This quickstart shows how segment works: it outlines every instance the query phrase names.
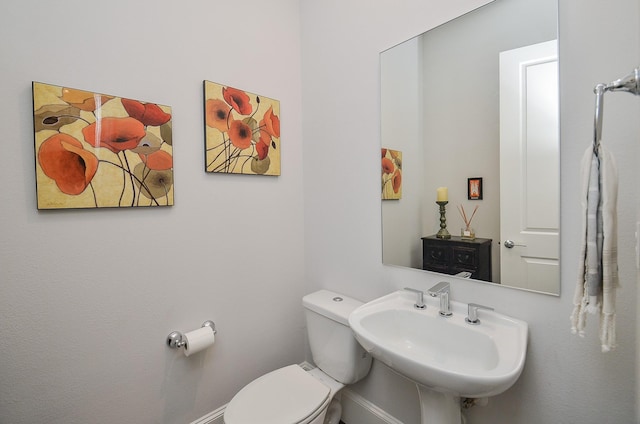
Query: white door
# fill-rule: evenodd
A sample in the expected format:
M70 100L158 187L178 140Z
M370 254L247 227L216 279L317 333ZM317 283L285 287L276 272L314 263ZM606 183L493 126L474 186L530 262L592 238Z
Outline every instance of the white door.
M556 40L500 53L500 168L501 226L500 233L501 281L517 287L555 293L559 292L559 112L557 44Z

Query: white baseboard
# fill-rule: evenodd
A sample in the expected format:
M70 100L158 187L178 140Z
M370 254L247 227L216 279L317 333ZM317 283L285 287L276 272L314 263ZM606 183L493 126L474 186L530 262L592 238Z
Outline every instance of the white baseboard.
M346 424L404 424L358 394L346 388L341 391L342 419Z
M227 405L223 405L223 406L196 420L190 424L223 424L223 419L224 411Z

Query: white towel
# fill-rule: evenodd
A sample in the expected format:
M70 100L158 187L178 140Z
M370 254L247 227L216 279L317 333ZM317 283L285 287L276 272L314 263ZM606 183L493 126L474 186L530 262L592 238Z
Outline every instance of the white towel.
M616 289L619 285L617 259L617 197L618 179L615 161L610 152L600 144L596 153L589 147L582 158L582 215L582 250L580 256L578 280L574 296L574 309L571 316L572 332L583 336L586 325L586 316L587 312L600 314L600 337L603 353L616 347L615 326L615 301Z

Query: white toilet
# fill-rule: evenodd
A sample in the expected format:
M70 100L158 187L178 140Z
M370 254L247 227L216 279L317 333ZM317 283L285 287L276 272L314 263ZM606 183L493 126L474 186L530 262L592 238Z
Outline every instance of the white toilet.
M321 290L308 295L303 298L308 335L313 360L318 367L306 372L300 365L292 365L273 371L254 380L238 392L227 406L224 413L224 424L309 424L338 423L341 409L334 397L337 392L346 385L355 383L367 375L371 365L371 357L355 340L348 323L348 314L363 303L346 296L326 290Z

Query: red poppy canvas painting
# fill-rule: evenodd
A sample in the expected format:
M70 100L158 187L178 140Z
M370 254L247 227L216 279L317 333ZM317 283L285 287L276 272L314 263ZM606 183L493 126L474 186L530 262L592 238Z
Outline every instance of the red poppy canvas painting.
M402 195L402 152L385 148L381 148L382 164L382 200L394 200L401 199Z
M206 81L204 81L205 145L205 171L212 173L221 173L267 175L280 176L280 105L279 101L228 86Z
M170 206L174 204L173 173L172 124L171 108L163 105L96 93L77 89L34 82L33 89L34 131L36 166L37 209Z

